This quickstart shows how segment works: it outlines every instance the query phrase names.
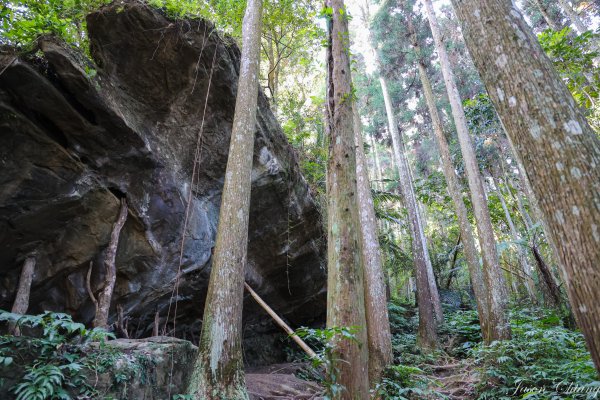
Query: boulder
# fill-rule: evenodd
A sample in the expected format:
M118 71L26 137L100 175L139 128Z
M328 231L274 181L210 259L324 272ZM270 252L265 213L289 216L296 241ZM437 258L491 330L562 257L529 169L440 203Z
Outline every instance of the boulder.
M128 199L129 212L117 250L117 278L109 320L114 323L118 304L126 317L130 338L150 336L156 311L167 334L198 341L211 263L235 104L240 58L239 46L204 19L174 20L139 1L112 3L87 17L91 60L51 38L42 38L36 55L19 56L5 50L0 56L0 163L0 308L11 309L23 258L34 251L37 261L28 314L49 310L70 313L78 322L91 323L95 308L86 291L86 275L92 262L90 290L98 292L104 279L102 262L122 196ZM293 327L323 323L326 299L325 243L320 213L298 166L297 159L261 91L256 126L246 281ZM283 356L281 349L261 356L266 343L271 342L278 329L247 295L244 304L244 336L253 359L265 364Z

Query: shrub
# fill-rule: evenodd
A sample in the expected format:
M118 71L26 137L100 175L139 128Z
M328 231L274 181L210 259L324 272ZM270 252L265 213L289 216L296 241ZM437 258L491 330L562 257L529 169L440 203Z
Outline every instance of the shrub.
M596 391L600 392L600 384L581 333L569 330L561 326L561 320L554 312L547 310L516 309L511 312L511 323L513 338L507 341L493 342L488 346L481 344L474 347L471 352L477 363L482 366L482 381L479 387L480 399L508 399L512 398L543 399L583 399L594 398ZM576 390L580 392L569 393Z
M0 336L0 363L2 368L14 368L17 359L25 364L16 366L25 370L25 374L20 382L10 389L16 394L16 400L71 399L69 392L74 392L83 397L91 397L95 394L94 389L86 383L86 377L83 372L91 360L82 355L80 344L92 341L98 341L102 342L113 335L101 329L87 330L84 325L72 321L71 317L65 314L47 312L36 316L15 314L0 310L0 321L7 322L23 328L41 332L39 337L15 336L8 335Z

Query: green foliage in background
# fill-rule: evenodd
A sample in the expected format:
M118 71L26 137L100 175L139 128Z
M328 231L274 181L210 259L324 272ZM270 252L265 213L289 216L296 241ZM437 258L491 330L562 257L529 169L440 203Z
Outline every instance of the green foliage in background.
M600 79L600 70L593 61L599 57L599 53L595 47L600 40L600 34L589 31L576 35L570 28L566 27L558 32L547 29L538 35L538 39L542 47L553 62L554 66L561 77L566 84L577 103L585 110L589 121L596 132L600 134Z
M40 36L50 34L60 37L68 43L87 50L87 37L85 16L92 11L109 2L108 0L47 0L43 1L35 0L1 0L0 10L0 18L2 22L2 35L0 35L0 44L10 44L28 50L35 47L37 40Z

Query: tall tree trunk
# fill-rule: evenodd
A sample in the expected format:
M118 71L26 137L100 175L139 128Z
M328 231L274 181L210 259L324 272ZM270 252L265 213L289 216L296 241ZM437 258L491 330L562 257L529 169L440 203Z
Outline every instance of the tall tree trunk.
M426 11L431 28L443 75L457 131L458 139L462 153L477 225L483 261L483 272L488 295L487 301L489 322L488 331L484 336L488 341L508 339L511 335L506 309L508 300L506 284L499 264L494 235L481 176L479 170L472 141L469 135L466 119L453 71L442 38L431 0L424 0Z
M546 5L543 0L535 0L535 2L539 9L542 16L549 28L555 31L560 31L561 29L560 25L551 17L549 13Z
M382 172L379 151L377 148L377 144L373 136L370 136L370 143L373 153L374 157L375 173L376 178L378 182L375 186L377 189L382 190L384 189L384 185Z
M400 177L400 186L409 218L409 227L412 238L412 247L415 269L415 274L417 289L417 298L419 317L418 342L421 347L427 350L437 348L436 318L440 324L444 317L440 315L441 307L437 287L431 287L431 282L428 275L428 265L430 261L413 187L404 150L404 145L399 133L385 79L380 76L380 82L384 98L388 123L388 128L392 137L395 158Z
M25 314L29 307L29 301L32 283L35 270L36 260L35 255L29 255L25 260L22 267L17 290L11 311L13 314ZM15 325L11 325L8 332L16 336L20 336L20 329Z
M93 327L99 327L106 328L108 324L108 319L111 301L116 279L116 256L119 240L120 233L126 221L128 211L126 199L122 198L118 219L113 226L111 233L110 241L106 252L104 261L105 273L104 285L97 298L97 305L95 317L92 323Z
M461 234L459 234L456 245L455 246L453 250L453 254L452 259L449 266L449 272L447 280L445 286L446 290L450 290L451 285L453 277L454 277L456 268L455 267L458 256L459 250L459 246L461 242Z
M431 84L427 72L425 61L422 55L411 20L409 27L413 46L415 51L420 79L434 129L434 133L440 154L442 168L447 184L447 188L454 205L456 211L462 238L464 252L472 283L478 310L482 333L487 335L489 322L486 290L473 231L468 217L468 213L463 199L461 187L453 165L448 143L445 136L441 119L436 104Z
M357 199L359 209L362 252L364 267L365 301L365 308L367 327L369 354L369 374L370 386L374 387L380 380L384 370L392 361L392 352L390 326L387 305L389 287L386 283L377 232L377 224L371 192L371 188L368 178L360 118L355 105L354 110L354 122L356 153Z
M345 389L337 398L348 399L364 399L369 397L368 354L365 307L365 298L362 250L360 238L360 219L357 196L357 177L352 85L349 49L349 39L347 15L343 0L328 0L325 5L332 8L332 15L329 21L327 59L328 76L327 85L327 116L326 125L330 139L327 184L328 210L328 268L327 327L357 327L356 338L358 342L337 337L334 344L335 361L333 367L339 372L338 381Z
M520 242L520 236L515 225L497 180L492 175L491 177L494 191L500 202L505 215L506 220L510 230L513 241L517 247L517 252L519 263L525 279L525 286L529 297L533 302L537 301L535 285L533 278L533 271L527 259L527 256L525 250Z
M555 278L550 268L544 259L539 250L537 242L536 234L533 230L534 223L524 205L521 194L517 192L513 197L509 187L509 192L513 198L517 201L518 208L530 237L530 248L538 269L538 273L540 278L540 283L545 302L548 307L559 307L562 302L559 287L556 283ZM508 186L509 184L518 190L518 189L512 180L507 178L505 181Z
M562 9L567 15L572 24L574 25L579 34L587 31L587 29L583 23L583 22L578 14L569 3L567 0L558 0L559 3Z
M561 299L560 290L552 274L550 269L543 259L535 242L530 246L540 273L540 280L544 289L545 298L546 305L550 307L559 307L562 302Z
M583 332L596 367L600 372L600 145L600 140L591 129L584 116L519 12L508 2L501 0L480 1L476 0L453 0L462 28L466 43L511 142L513 150L527 175L527 179L543 214L549 239L553 243L571 304L579 325Z
M203 319L198 355L188 388L188 394L197 400L247 399L241 343L242 339L242 311L244 287L244 271L247 258L248 226L254 141L256 126L262 7L262 0L248 0L242 26L242 50L236 102L225 180L222 197L216 241Z

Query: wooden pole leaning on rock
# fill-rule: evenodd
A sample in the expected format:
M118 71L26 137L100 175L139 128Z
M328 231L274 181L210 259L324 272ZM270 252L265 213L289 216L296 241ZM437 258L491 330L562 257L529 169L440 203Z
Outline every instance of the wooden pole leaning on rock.
M278 315L274 312L270 306L266 304L258 294L245 282L244 283L245 287L251 295L256 301L275 321L279 325L306 353L311 359L317 357L317 354L297 335L295 333Z
M29 301L32 283L36 262L35 255L32 254L25 259L21 272L17 291L11 312L15 314L25 314L29 306ZM9 327L9 332L15 336L20 336L20 330L16 324L11 324Z
M126 221L128 213L127 203L124 197L120 202L121 204L118 218L114 224L111 233L110 239L104 260L105 276L103 287L97 297L96 312L95 317L92 323L93 327L98 327L107 328L107 325L111 301L116 280L116 255L121 231Z

